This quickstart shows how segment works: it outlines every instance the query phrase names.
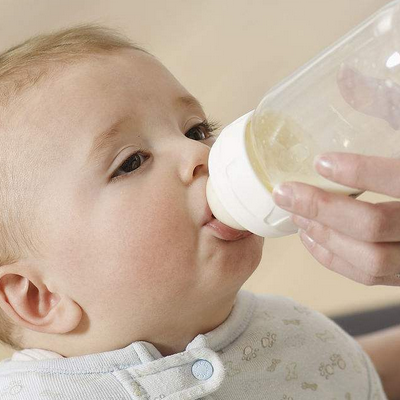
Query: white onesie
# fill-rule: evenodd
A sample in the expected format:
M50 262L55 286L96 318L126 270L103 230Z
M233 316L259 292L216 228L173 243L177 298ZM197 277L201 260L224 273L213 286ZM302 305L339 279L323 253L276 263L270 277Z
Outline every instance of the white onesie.
M139 341L119 350L68 358L64 358L56 353L33 349L15 353L13 357L0 363L0 399L20 400L25 399L106 400L183 400L187 399L232 400L369 400L386 399L379 377L370 360L355 340L332 321L320 313L309 309L286 297L273 295L257 295L241 289L231 313L225 322L212 331L195 337L186 347L185 351L164 358L152 343Z

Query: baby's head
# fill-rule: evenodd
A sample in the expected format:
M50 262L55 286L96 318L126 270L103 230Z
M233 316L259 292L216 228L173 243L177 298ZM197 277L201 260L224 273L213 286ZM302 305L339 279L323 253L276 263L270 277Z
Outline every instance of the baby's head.
M35 347L53 350L65 356L74 356L122 348L137 340L150 341L165 355L182 350L193 337L216 327L229 315L237 292L259 263L264 239L255 235L236 241L225 241L217 238L209 227L203 226L207 218L206 187L209 151L215 140L210 133L214 124L208 124L202 107L157 59L113 30L95 25L82 25L51 34L36 37L0 55L0 276L1 340L16 349Z

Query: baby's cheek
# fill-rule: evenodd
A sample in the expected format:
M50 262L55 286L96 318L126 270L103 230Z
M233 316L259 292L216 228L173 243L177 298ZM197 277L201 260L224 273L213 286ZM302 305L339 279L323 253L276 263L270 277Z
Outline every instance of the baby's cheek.
M142 298L147 292L155 296L160 296L164 293L181 289L193 283L196 277L195 273L198 254L198 238L201 227L196 227L186 205L179 203L180 196L175 195L170 184L167 188L159 186L151 189L150 193L146 192L146 196L135 195L130 188L119 194L118 198L112 195L97 213L98 221L95 231L96 240L95 251L98 255L97 260L99 265L103 265L114 285L124 290L126 294L134 289ZM168 194L164 193L168 189Z
M112 251L112 255L122 264L126 265L125 269L132 272L135 276L140 277L142 283L147 282L159 285L166 284L165 279L171 280L178 278L172 275L175 271L180 270L181 274L187 272L182 270L184 264L193 263L193 259L196 253L193 235L185 225L173 223L169 218L158 218L153 215L146 217L145 213L140 220L136 220L134 224L127 224L124 231L120 232L119 237L114 238L115 250Z

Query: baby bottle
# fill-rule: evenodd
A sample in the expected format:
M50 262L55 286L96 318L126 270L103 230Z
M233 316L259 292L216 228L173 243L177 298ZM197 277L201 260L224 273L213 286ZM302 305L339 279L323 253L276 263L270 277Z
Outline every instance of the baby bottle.
M223 223L238 230L247 230L263 237L278 237L296 233L298 228L289 220L290 213L276 206L271 198L274 186L285 181L298 181L317 186L325 190L346 195L360 195L359 190L334 183L320 176L313 168L314 156L330 151L345 152L386 157L400 157L400 0L388 4L269 91L255 110L244 115L223 129L212 148L209 157L209 179L207 183L207 199L214 216Z

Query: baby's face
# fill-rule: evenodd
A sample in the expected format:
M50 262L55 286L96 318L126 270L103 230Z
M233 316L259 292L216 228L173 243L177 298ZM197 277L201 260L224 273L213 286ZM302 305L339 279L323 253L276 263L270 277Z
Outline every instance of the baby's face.
M217 238L209 227L203 226L206 214L206 187L209 151L215 139L205 139L204 129L195 127L207 117L200 106L181 99L191 95L155 58L139 51L125 50L118 54L99 56L98 60L67 67L65 72L41 89L38 94L34 117L37 132L42 131L46 152L43 156L43 197L41 211L46 248L45 282L51 291L65 293L81 306L88 321L88 327L96 332L99 340L103 334L121 346L172 330L179 330L184 323L189 324L200 307L206 308L213 302L233 297L256 267L261 259L263 239L255 235L236 241L225 241ZM110 147L89 156L96 138L121 120ZM139 337L133 337L139 331Z

